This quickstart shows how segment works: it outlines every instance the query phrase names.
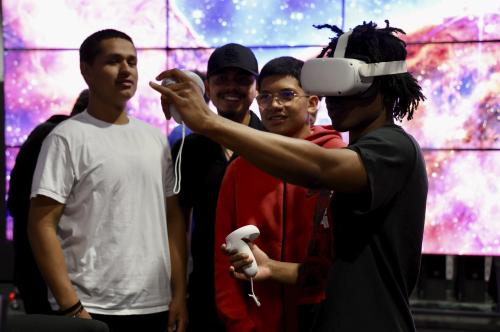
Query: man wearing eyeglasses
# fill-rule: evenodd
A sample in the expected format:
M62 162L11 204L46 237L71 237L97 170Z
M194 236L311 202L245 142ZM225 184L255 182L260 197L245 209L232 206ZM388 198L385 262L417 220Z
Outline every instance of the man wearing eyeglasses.
M214 233L217 199L223 176L229 163L237 156L230 150L203 135L193 134L186 137L182 151L181 186L179 201L186 217L192 216L190 228L191 238L191 254L193 266L188 283L189 331L223 331L222 324L218 318L215 306L214 281ZM231 43L215 49L209 58L207 68L206 93L220 116L256 129L264 129L259 119L249 108L257 94L255 84L258 73L258 63L251 49L239 44ZM180 149L180 141L171 149L174 161ZM189 220L185 221L189 226Z
M237 158L227 169L220 191L217 209L215 247L215 277L217 309L227 331L234 332L296 331L312 325L310 314L315 304L324 299L323 288L317 283L315 288L286 285L271 281L259 282L254 285L255 292L263 306L258 308L249 296L251 286L248 282L232 278L228 273L230 265L229 259L219 248L228 233L244 225L253 224L259 228L261 236L255 242L275 260L290 262L304 262L310 253L319 260L325 274L329 266L329 252L332 244L323 244L318 247L327 248L326 252L308 252L308 247L313 231L323 233L324 238L329 239L331 233L327 224L321 226L313 221L315 214L323 216L325 209L318 206L319 197L326 194L329 199L329 192L315 191L293 185L272 176L262 171L243 158ZM279 57L268 62L262 69L257 81L258 94L257 99L262 121L267 130L273 133L290 137L306 139L326 148L339 148L345 145L339 133L328 126L310 126L311 118L316 114L319 101L319 97L306 95L300 84L300 75L303 61L290 57Z

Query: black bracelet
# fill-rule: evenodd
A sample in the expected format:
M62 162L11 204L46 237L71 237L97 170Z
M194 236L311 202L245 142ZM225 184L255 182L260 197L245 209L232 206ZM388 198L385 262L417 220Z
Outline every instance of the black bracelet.
M58 311L58 315L64 316L75 311L80 311L80 313L82 308L83 310L83 307L80 301L77 302L77 303L70 307L64 310L60 310Z
M73 313L71 317L75 318L79 318L80 316L80 315L84 309L83 305L81 305L75 313Z

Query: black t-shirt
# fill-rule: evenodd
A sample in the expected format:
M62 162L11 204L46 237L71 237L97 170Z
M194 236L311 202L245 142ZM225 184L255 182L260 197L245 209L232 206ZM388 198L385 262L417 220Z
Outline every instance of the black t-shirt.
M181 188L179 194L179 199L181 207L192 210L191 253L193 260L193 270L190 276L189 287L192 297L199 297L201 301L206 301L205 294L213 294L214 281L214 230L217 201L220 187L227 167L229 163L224 156L219 144L204 136L192 133L185 138L182 154L181 175ZM252 111L249 127L264 130L259 118ZM172 157L175 161L181 143L179 139L172 150ZM234 153L231 160L237 157Z
M409 297L416 283L419 271L428 185L425 165L420 148L413 138L397 125L387 125L365 135L348 147L359 154L367 171L370 191L366 193L335 193L331 203L335 236L335 259L330 272L327 289L327 297L317 318L314 331L378 331L382 332L401 331L416 331L409 306Z

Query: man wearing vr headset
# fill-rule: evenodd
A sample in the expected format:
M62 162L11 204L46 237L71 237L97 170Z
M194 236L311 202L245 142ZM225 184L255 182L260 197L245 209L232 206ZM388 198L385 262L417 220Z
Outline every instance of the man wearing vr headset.
M394 35L404 31L388 26L379 28L371 22L356 26L351 32L343 34L338 28L327 26L340 36L332 39L320 56L327 55L324 64L307 65L320 59L307 61L302 71L301 84L308 93L318 92L310 77L315 75L315 82L324 89L328 111L335 129L349 132L349 146L344 149L324 149L309 142L256 131L230 123L210 113L193 83L189 82L186 76L174 69L160 74L159 78L173 76L180 79L182 83L164 88L154 83L149 84L174 103L185 121L194 131L202 133L238 152L242 156L272 175L303 186L331 189L335 192L330 202L335 240L335 257L330 273L327 289L327 297L316 319L313 331L416 331L409 306L409 297L417 281L420 263L427 191L427 179L423 157L419 145L394 120L411 119L420 101L425 100L420 87L414 77L406 72L402 63L406 58L405 43ZM274 278L283 274L283 264L271 260L254 245L253 250L259 268L256 278ZM244 255L234 255L232 270L236 277L242 277L241 268L249 263Z

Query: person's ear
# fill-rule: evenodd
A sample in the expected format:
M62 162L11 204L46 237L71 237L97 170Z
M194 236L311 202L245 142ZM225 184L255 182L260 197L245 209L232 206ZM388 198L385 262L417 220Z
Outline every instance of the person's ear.
M88 79L90 68L88 64L84 62L80 62L80 70L81 74L83 77L86 83L88 84Z
M313 125L315 123L318 110L319 102L319 97L315 95L312 95L308 97L308 103L307 110L309 122L310 125Z
M211 94L210 87L208 79L209 81L208 77L205 81L204 79L205 91L205 93L208 97L210 100L210 92Z
M251 96L252 100L255 99L258 94L256 81L256 79L252 85L252 87Z

